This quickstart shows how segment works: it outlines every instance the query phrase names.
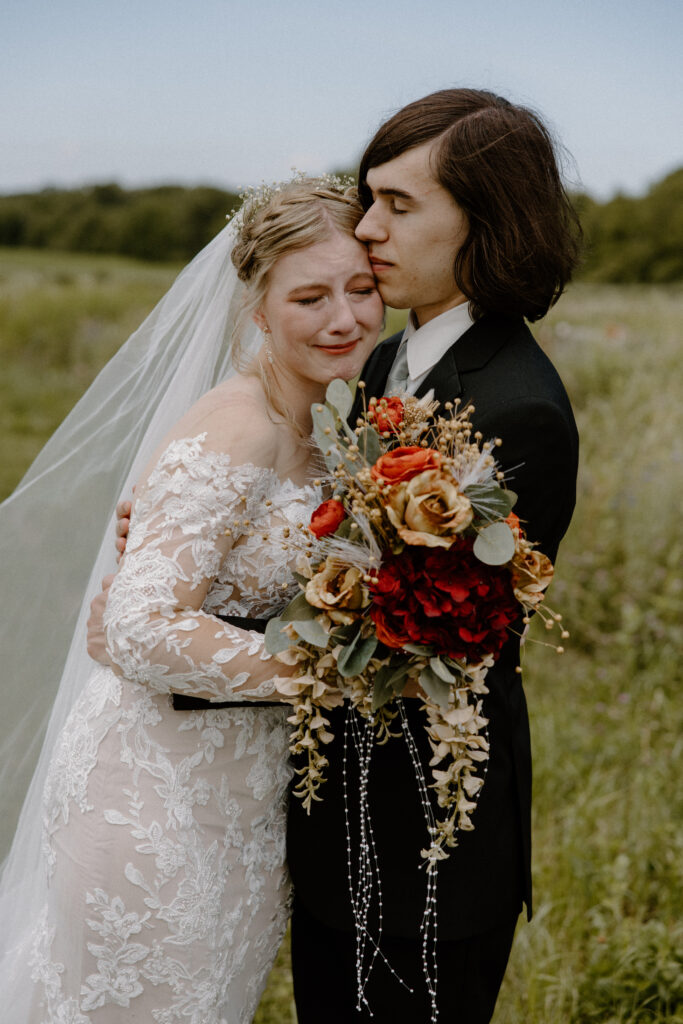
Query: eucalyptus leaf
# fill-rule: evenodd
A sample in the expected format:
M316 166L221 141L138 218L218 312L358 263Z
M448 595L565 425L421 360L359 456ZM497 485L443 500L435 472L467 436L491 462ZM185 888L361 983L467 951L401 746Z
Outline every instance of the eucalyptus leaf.
M503 522L494 522L479 532L473 546L473 552L480 561L488 565L502 565L510 561L515 552L515 538L509 526Z
M334 474L340 461L339 450L336 446L330 444L328 439L320 439L316 437L315 440L322 453L326 468L330 474Z
M357 443L357 436L355 432L351 427L346 419L342 419L342 426L345 434L350 443L355 444Z
M376 430L371 427L364 427L360 432L356 440L361 453L369 465L373 465L382 453L380 437Z
M280 620L283 622L292 622L313 619L320 614L320 609L315 608L309 604L305 597L304 593L300 593L292 600L280 614Z
M430 666L437 676L449 684L455 682L456 677L452 674L448 668L439 657L430 658Z
M349 624L339 625L335 625L332 634L334 638L347 643L354 639L360 631L360 620Z
M316 442L324 456L328 455L332 449L336 448L337 437L337 433L334 415L329 407L315 402L311 407L311 411L313 423L313 431Z
M504 518L509 514L516 500L515 494L502 488L494 481L483 484L473 484L464 489L463 493L470 501L474 509L482 518L492 521Z
M277 654L287 649L292 646L292 642L288 635L282 631L283 624L280 618L274 618L269 620L266 626L264 637L265 649L271 654Z
M351 390L346 382L339 378L334 378L327 387L326 396L326 401L335 407L339 413L342 420L346 420L351 410L353 403L353 396Z
M350 536L353 519L347 515L342 521L334 532L334 536L338 538L346 539Z
M342 462L347 470L352 476L356 476L360 469L363 468L363 462L358 453L351 453L348 449L348 445L342 442L337 449L340 455L336 462ZM354 434L353 443L355 443L356 439Z
M452 688L429 667L425 667L421 672L419 678L419 683L426 694L430 697L443 709L448 708L449 696Z
M390 681L391 673L389 666L383 666L378 672L375 678L374 683L371 708L373 712L385 705L394 695L394 691Z
M389 681L392 688L397 695L403 692L406 679L410 671L411 667L410 663L404 660L402 664L398 668L389 666L392 673Z
M432 648L427 646L409 643L403 646L403 650L407 651L414 654L431 657L434 653Z
M317 620L300 620L292 623L296 632L304 641L318 647L326 648L329 641L329 635Z
M377 640L373 637L364 640L360 640L360 632L340 654L337 661L337 670L342 677L349 678L360 675L367 665L377 646Z

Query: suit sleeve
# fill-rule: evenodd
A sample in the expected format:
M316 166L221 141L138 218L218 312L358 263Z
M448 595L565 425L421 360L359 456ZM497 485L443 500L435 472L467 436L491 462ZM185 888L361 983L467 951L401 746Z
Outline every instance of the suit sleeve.
M531 398L500 405L478 425L485 438L499 437L503 443L497 450L497 459L505 473L508 487L519 496L515 511L523 522L528 538L554 561L558 547L570 521L575 502L577 462L577 443L574 425L557 405L544 399Z

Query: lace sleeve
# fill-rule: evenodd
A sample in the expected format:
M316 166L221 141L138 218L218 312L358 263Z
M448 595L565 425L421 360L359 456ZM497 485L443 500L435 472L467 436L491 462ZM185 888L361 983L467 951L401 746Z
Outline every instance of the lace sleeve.
M271 676L276 675L275 664L264 650L262 634L238 629L202 611L204 599L223 562L244 527L239 525L261 506L269 472L252 465L232 466L228 454L205 449L206 433L198 437L171 443L138 493L124 559L110 590L104 620L107 648L111 660L125 678L147 685L159 693L178 692L217 700L269 697L275 692Z

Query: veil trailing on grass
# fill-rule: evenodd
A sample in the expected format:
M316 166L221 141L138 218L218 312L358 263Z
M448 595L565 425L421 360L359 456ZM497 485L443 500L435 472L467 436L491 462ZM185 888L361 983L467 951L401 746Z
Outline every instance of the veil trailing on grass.
M94 665L86 653L86 626L91 598L99 591L102 575L115 570L114 511L118 498L130 496L135 480L169 429L201 395L237 371L232 360L232 338L244 292L230 258L236 230L229 224L183 271L152 313L106 366L39 455L15 491L0 507L0 802L2 877L0 884L0 996L7 1019L20 1020L23 982L16 970L36 916L45 898L45 873L41 865L41 799L53 744ZM252 325L239 340L246 361L257 352L261 337Z

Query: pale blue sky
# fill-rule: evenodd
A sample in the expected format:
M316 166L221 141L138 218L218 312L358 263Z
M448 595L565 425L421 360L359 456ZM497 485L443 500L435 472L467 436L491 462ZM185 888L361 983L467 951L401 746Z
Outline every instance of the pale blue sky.
M683 44L683 0L414 0L344 0L107 0L3 0L0 21L0 193L114 180L129 186L162 182L211 183L231 187L288 176L291 166L313 173L353 163L381 120L403 104L436 89L456 85L491 88L544 114L574 157L572 179L597 196L606 197L618 189L635 193L683 162L681 49Z

